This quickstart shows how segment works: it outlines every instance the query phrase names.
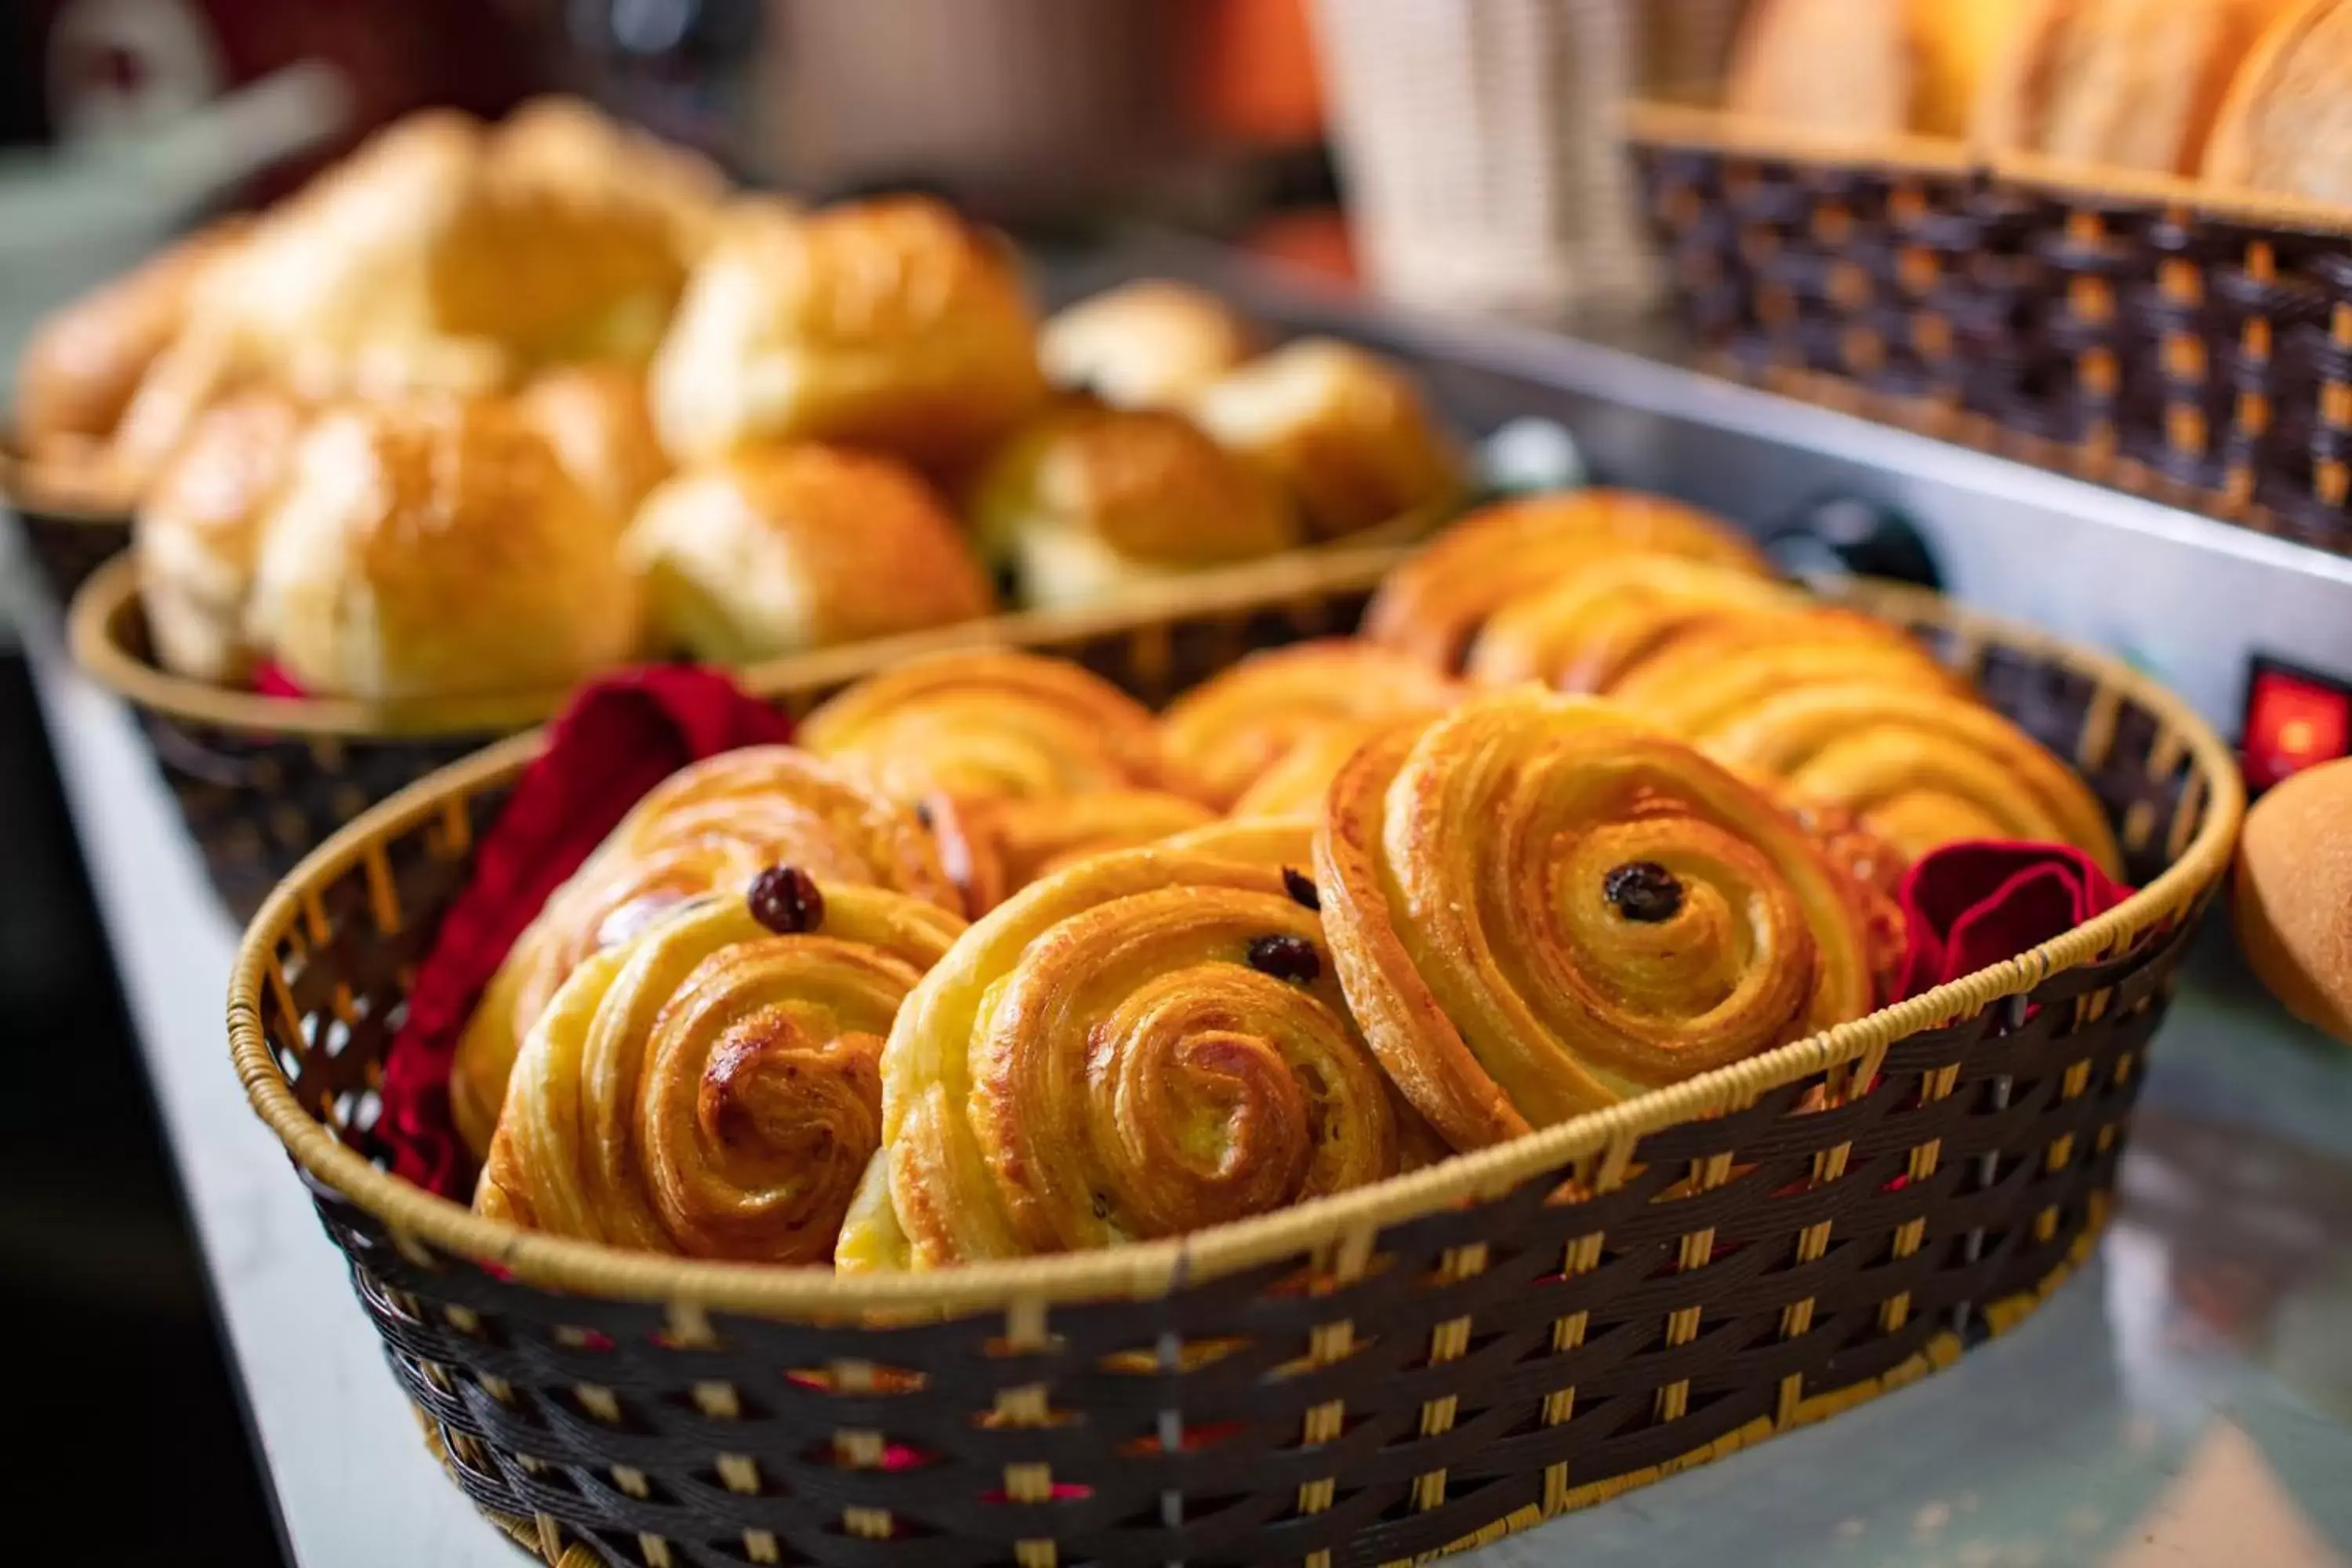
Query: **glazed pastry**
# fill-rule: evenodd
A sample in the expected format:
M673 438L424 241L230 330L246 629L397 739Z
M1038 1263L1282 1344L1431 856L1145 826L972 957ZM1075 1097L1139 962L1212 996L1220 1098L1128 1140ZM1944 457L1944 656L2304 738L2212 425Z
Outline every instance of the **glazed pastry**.
M23 352L18 366L13 419L26 455L37 463L93 461L110 439L152 363L181 331L189 300L206 271L238 242L243 225L233 220L200 231L122 277L69 303L45 319Z
M541 374L525 388L519 399L524 417L543 435L581 488L606 509L619 527L627 523L646 494L668 473L668 465L651 424L642 376L618 364L604 363L562 367Z
M1970 121L1972 138L1986 147L2032 151L2083 163L2187 174L2195 171L2231 79L2270 18L2281 9L2281 0L2045 0L2011 40L1979 92Z
M255 393L231 399L207 412L150 489L136 516L134 541L142 608L156 656L166 669L200 680L233 685L247 679L254 658L245 626L260 548L262 518L272 509L288 478L307 416L288 399Z
M949 876L964 890L965 913L975 920L1044 876L1098 854L1152 844L1217 820L1214 813L1195 800L1160 791L1119 789L1075 795L1024 798L934 796L923 805Z
M1360 348L1328 339L1301 339L1231 371L1200 394L1189 410L1208 434L1259 468L1295 499L1308 532L1318 540L1338 539L1453 500L1465 483L1461 462L1404 370Z
M2074 772L2004 718L1967 698L1914 688L1853 682L1780 691L1691 736L1705 751L1736 769L1778 782L1792 798L1844 808L1910 860L1947 843L1977 837L2068 843L2090 854L2112 877L2122 875L2118 847L2098 803Z
M646 497L629 530L623 553L646 577L656 626L665 640L708 660L739 663L958 623L987 614L992 606L990 588L953 518L918 476L888 458L814 446L754 449L675 475Z
M457 1129L478 1156L487 1149L520 1041L566 979L596 954L624 942L681 903L707 895L736 898L768 866L793 864L835 889L869 884L953 910L961 903L919 820L856 779L795 748L771 745L720 753L677 772L647 794L548 902L514 944L467 1023L452 1069L450 1094Z
M1058 407L1024 427L989 462L974 493L973 518L985 555L1009 566L1023 603L1042 607L1069 607L1112 598L1132 586L1209 566L1263 558L1297 545L1302 539L1286 497L1180 415L1078 405Z
M2352 201L2352 167L2345 160L2347 102L2352 100L2352 4L2345 0L2294 0L2278 11L2235 73L2215 121L2200 171L2208 182L2305 197L2339 205Z
M1909 132L1945 137L1963 134L1982 84L2042 0L1761 0L1748 12L1734 47L1725 101L1732 111L1843 137L1876 138Z
M1330 785L1347 762L1369 741L1397 721L1391 720L1337 720L1307 731L1255 779L1228 809L1229 818L1248 820L1303 814L1312 816L1321 812Z
M525 1042L475 1199L479 1213L557 1235L682 1256L780 1264L822 1264L830 1258L850 1199L879 1142L880 1052L893 1016L919 978L948 951L962 922L927 902L871 888L819 884L795 869L773 868L744 897L701 903L589 960L558 992Z
M1360 640L1329 637L1253 654L1175 700L1162 716L1163 740L1170 754L1216 805L1230 809L1262 778L1321 728L1440 712L1459 699L1460 687L1409 656Z
M1846 879L1849 895L1865 932L1865 954L1875 983L1875 998L1881 1005L1897 1000L1907 945L1907 931L1899 893L1911 861L1843 808L1805 802L1783 802L1785 808L1831 866Z
M1549 585L1507 600L1486 621L1468 652L1465 673L1475 681L1496 686L1533 679L1569 692L1606 693L1627 670L1684 634L1722 619L1797 613L1807 603L1799 592L1745 570L1662 555L1627 554L1598 562Z
M1045 324L1038 347L1045 374L1060 388L1090 394L1115 407L1178 409L1251 354L1252 334L1246 323L1217 296L1189 285L1166 279L1140 279L1102 292L1058 312Z
M2251 967L2290 1012L2338 1039L2352 1042L2352 761L2316 763L2273 786L2247 812L2235 870L2233 904L2238 938Z
M871 776L891 797L912 804L940 794L961 799L1053 797L1118 789L1173 787L1189 795L1163 759L1158 724L1147 710L1101 679L1063 660L1009 651L971 650L911 659L858 683L808 715L798 732L803 746Z
M431 399L329 412L302 436L285 487L264 520L248 633L303 691L384 701L559 689L634 655L641 639L640 586L620 561L613 522L567 474L545 439L501 404Z
M1354 755L1333 784L1315 850L1323 919L1349 1004L1402 1092L1456 1149L1480 1148L1732 1063L1870 1011L1874 990L1863 925L1844 879L1770 799L1687 747L1643 728L1608 704L1524 689L1474 699L1432 724L1395 726Z
M1633 551L1672 555L1768 574L1769 567L1731 523L1665 498L1625 490L1593 489L1519 498L1482 508L1456 522L1384 579L1364 616L1363 637L1412 654L1434 668L1454 670L1487 617L1507 602L1576 574L1597 563Z
M1317 915L1288 890L1281 871L1174 845L1098 856L1034 884L973 926L906 1001L884 1054L884 1151L845 1225L835 1261L842 1269L923 1268L1168 1237L1279 1208L1395 1173L1404 1159L1398 1114L1379 1068L1348 1016Z
M992 237L969 227L940 204L914 197L842 205L804 219L761 203L732 210L692 279L652 369L654 415L668 448L679 460L717 457L760 441L807 439L880 448L924 464L951 464L976 456L1027 413L1045 395L1035 355L1035 330L1011 254Z
M1677 734L1703 734L1776 693L1811 685L1870 682L1964 694L1966 689L1916 641L1884 621L1850 610L1811 605L1792 612L1716 616L1686 628L1616 677L1607 689L1611 699Z

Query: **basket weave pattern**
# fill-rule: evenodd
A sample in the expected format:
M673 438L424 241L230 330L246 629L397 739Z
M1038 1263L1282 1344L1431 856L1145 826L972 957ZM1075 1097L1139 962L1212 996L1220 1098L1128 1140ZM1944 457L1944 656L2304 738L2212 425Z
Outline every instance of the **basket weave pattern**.
M618 1254L492 1226L367 1169L375 1083L415 964L530 742L516 741L382 808L319 853L264 911L240 958L231 1027L247 1088L300 1163L394 1367L452 1473L481 1509L551 1563L1387 1563L1493 1537L1839 1410L1937 1368L2022 1314L2081 1258L2103 1223L2147 1048L2197 914L2220 877L2240 804L2225 751L2182 710L2116 668L1990 632L1913 595L1886 599L2021 723L2075 756L2116 818L2137 876L2172 865L2150 892L2060 944L1772 1055L1433 1170L1235 1227L1103 1253L874 1281ZM1165 653L1212 638L1144 639L1173 676L1195 673Z
M1649 217L1666 258L1676 306L1705 353L1737 374L2178 502L2339 553L2352 552L2352 241L2324 212L2231 203L2179 182L2137 180L2110 189L2035 166L1977 165L1928 153L1803 152L1759 146L1700 111L1647 108L1636 115L1635 150Z
M12 509L20 524L31 561L52 600L60 606L68 603L77 590L109 559L126 548L130 541L129 519L101 519L47 511L21 502Z

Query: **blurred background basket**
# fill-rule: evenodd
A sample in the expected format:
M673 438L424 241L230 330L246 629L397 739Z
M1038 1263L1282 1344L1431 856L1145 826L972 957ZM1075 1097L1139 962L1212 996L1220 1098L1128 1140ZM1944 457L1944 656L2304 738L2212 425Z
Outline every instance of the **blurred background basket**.
M1717 111L1653 102L1633 107L1630 138L1676 310L1715 369L2164 500L2342 554L2352 548L2352 210L2302 200L2246 195L2173 177L2086 170L2024 155L1976 159L1960 143L1891 139L1865 145L1803 136Z
M131 538L130 508L94 495L78 493L47 482L0 437L0 508L14 516L26 543L26 553L47 595L59 607L68 604L78 588L109 559L128 548Z
M532 742L520 739L411 789L340 833L270 898L241 947L229 1006L233 1050L248 1094L303 1171L396 1374L454 1479L518 1542L559 1564L1389 1562L1485 1541L1839 1411L1953 1362L1969 1342L2013 1325L2084 1257L2104 1221L2145 1058L2190 932L2227 865L2243 795L2223 744L2174 697L2123 667L1904 590L1863 589L1863 603L1914 627L2020 723L2076 759L2113 816L2143 890L2116 910L2019 958L1801 1044L1415 1175L1181 1240L932 1274L881 1278L681 1261L516 1231L393 1179L372 1162L377 1083L416 964ZM1195 647L1184 622L1124 636ZM1334 591L1318 619L1344 624L1360 592Z

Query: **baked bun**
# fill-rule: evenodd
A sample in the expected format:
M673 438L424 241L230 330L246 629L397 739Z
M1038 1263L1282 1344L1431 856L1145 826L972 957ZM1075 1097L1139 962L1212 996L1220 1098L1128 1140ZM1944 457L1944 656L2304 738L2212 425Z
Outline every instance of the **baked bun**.
M876 447L923 463L953 464L979 454L1043 396L1033 321L1012 256L1003 244L929 199L899 198L840 205L804 219L767 202L745 203L730 212L691 280L653 366L655 419L671 453L681 459L719 456L761 440L811 439Z
M1725 96L1727 109L1839 136L1872 137L1910 132L1950 137L1963 134L1982 83L2010 46L2022 19L2045 0L1761 0L1749 10L1736 42Z
M652 424L642 374L610 363L562 367L539 375L524 390L518 400L524 416L549 442L575 481L621 524L625 524L647 493L670 471Z
M289 474L306 416L291 401L270 394L249 394L226 401L203 415L187 443L148 491L136 516L134 541L142 599L155 653L166 669L217 684L241 682L249 673L253 655L244 627L261 540L260 521L274 505Z
M1107 600L1134 584L1206 566L1261 558L1300 543L1299 526L1285 495L1178 414L1079 405L1056 408L1023 429L992 459L975 491L973 515L985 555L1008 563L1024 603L1047 608Z
M2252 968L2291 1013L2337 1038L2352 1043L2352 760L2336 760L2299 772L2274 786L2250 808L2245 817L2235 871L2234 903L2238 937Z
M2017 35L1980 89L1969 127L1974 139L1991 148L2027 150L2073 161L2166 173L2194 173L2231 79L2279 5L2279 0L2046 0Z
M88 460L110 438L151 363L181 330L189 300L207 270L236 245L243 225L232 220L198 232L122 277L55 311L41 323L19 360L14 415L17 434L27 456L37 462Z
M1295 498L1309 532L1318 539L1336 539L1386 522L1412 509L1442 503L1458 493L1464 481L1461 461L1403 369L1375 354L1333 339L1301 339L1236 368L1208 387L1191 405L1194 417L1214 438L1255 464Z
M1141 279L1097 294L1055 314L1045 325L1038 348L1045 374L1059 388L1090 393L1107 404L1123 407L1181 408L1222 375L1242 363L1251 353L1251 330L1239 315L1216 296L1190 285L1165 279Z
M627 534L625 555L646 578L656 630L668 642L709 660L741 662L959 622L986 614L992 607L990 589L953 518L918 476L888 458L811 445L748 451L677 474L647 496Z
M621 563L613 522L573 481L545 440L504 403L431 398L326 413L300 440L285 489L264 520L249 632L296 684L310 693L385 700L563 688L637 651L642 620L639 584Z
M2352 5L2344 0L2297 0L2278 14L2242 63L2228 89L2201 163L2201 174L2209 181L2339 204L2352 202L2352 161L2347 161L2347 103L2352 100Z

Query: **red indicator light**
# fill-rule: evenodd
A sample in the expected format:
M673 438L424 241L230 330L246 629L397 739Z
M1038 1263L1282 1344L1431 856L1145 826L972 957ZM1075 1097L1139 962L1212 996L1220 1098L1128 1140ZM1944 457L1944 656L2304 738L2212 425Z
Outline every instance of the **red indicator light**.
M2258 792L2314 763L2343 756L2352 750L2352 687L2267 659L2256 658L2251 670L2242 731L2242 761L2248 789Z

